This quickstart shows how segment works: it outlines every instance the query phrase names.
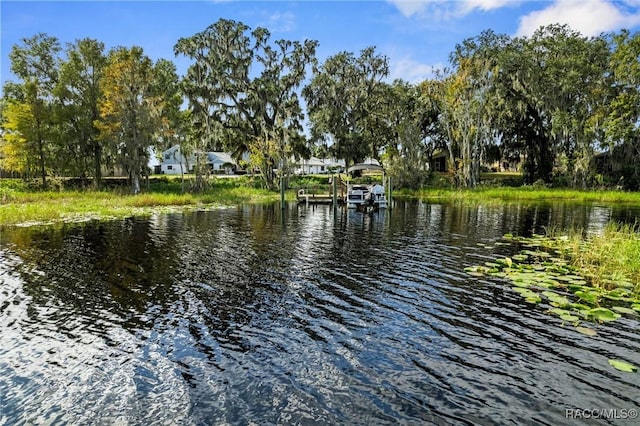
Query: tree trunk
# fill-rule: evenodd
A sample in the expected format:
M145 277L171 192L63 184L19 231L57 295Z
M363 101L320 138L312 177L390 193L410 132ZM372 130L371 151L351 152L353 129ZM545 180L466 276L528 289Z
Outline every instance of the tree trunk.
M102 147L98 142L94 141L94 185L96 188L100 188L101 184L102 175L101 170L101 165Z
M139 173L135 172L137 173L132 173L132 194L136 194L140 193L140 177Z
M42 184L43 188L46 188L47 184L46 179L46 169L45 165L44 148L44 143L40 137L38 141L39 154L40 172L41 172Z
M38 151L38 160L42 182L43 189L44 187L45 189L47 184L46 179L46 169L45 162L44 143L42 135L42 124L39 114L33 114L36 121L36 128Z

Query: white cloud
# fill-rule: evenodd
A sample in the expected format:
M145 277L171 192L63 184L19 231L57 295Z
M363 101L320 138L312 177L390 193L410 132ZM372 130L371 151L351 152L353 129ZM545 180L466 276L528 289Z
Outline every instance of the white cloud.
M573 29L587 36L596 36L603 32L617 30L621 28L632 27L640 24L640 11L636 7L640 2L633 0L626 2L615 2L604 0L556 0L547 7L541 10L532 12L520 18L520 23L517 36L530 36L541 26L552 24L567 24Z
M290 32L296 28L295 21L295 15L290 12L275 12L267 17L267 23L262 26L268 28L272 32Z
M387 0L392 4L406 17L410 17L416 14L422 13L427 7L427 3L432 2L429 0Z
M487 11L501 8L506 6L520 3L522 0L461 0L457 1L439 0L388 0L388 2L394 5L404 16L409 17L416 15L423 15L428 13L430 16L440 18L448 18L458 16L463 16L476 10Z
M460 10L465 14L477 9L484 11L490 11L488 10L498 9L506 6L515 4L520 3L520 1L514 0L465 0L460 2Z
M431 19L442 20L450 17L455 14L455 10L460 6L459 2L454 2L443 0L386 0L392 4L406 17L411 17L415 15L419 17L423 17L426 15Z
M404 57L395 60L391 58L390 63L390 71L388 80L392 81L397 79L401 79L410 83L415 84L423 81L427 79L433 79L437 71L444 69L444 64L436 64L434 65L421 63L409 57Z
M520 17L520 24L516 35L523 36L530 36L541 26L558 23L567 24L573 29L580 32L586 36L594 36L604 32L613 31L623 28L630 28L640 25L640 0L552 0L539 2L529 2L529 4L542 5L540 9ZM461 0L457 1L445 0L386 0L392 4L406 17L427 17L434 20L443 20L459 18L475 12L484 12L522 4L528 0Z

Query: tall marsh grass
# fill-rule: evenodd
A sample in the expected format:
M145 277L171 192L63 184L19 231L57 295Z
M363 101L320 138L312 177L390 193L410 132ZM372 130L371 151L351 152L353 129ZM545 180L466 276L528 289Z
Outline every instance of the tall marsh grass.
M596 191L548 188L543 189L531 187L483 187L474 189L426 188L415 190L399 190L394 192L394 196L432 201L445 201L449 200L456 201L488 202L495 201L530 201L535 202L556 201L579 202L598 202L610 204L635 204L640 205L640 193L636 192L608 191Z
M616 287L620 282L627 282L634 285L636 294L640 294L640 235L639 230L640 222L634 225L610 223L601 234L592 235L584 239L582 231L574 231L566 235L560 235L559 232L553 230L548 232L548 236L553 237L547 241L549 246L559 250L570 262L573 266L581 270L586 276L590 276L594 285L604 288Z

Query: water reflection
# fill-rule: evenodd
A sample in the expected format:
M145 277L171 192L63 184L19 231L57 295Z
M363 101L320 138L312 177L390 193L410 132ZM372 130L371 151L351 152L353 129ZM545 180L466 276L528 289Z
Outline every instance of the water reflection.
M44 228L7 228L0 232L0 423L15 424L50 423L121 424L313 423L326 424L515 423L563 424L565 408L635 408L640 389L634 378L611 369L605 359L615 357L639 364L640 336L633 318L598 326L599 335L591 339L559 325L543 308L527 306L500 280L472 279L461 271L466 266L491 259L493 254L480 243L493 242L507 232L527 235L551 228L581 227L598 233L610 219L634 221L638 211L583 205L506 205L494 207L406 202L389 211L369 215L323 207L266 205Z

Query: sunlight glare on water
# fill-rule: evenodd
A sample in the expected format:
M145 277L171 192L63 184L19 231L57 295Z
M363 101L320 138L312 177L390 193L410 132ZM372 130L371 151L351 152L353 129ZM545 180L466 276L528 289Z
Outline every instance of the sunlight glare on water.
M370 215L320 207L253 206L48 228L4 228L0 234L0 424L258 424L565 424L567 409L632 409L640 406L640 388L636 376L611 369L606 359L617 358L640 364L640 334L634 317L596 326L599 336L585 337L546 313L544 307L528 305L499 278L474 278L462 271L467 266L491 260L506 247L486 248L506 233L531 234L550 226L562 229L580 226L597 233L617 213L604 207L515 205L496 207L398 203L395 209Z

